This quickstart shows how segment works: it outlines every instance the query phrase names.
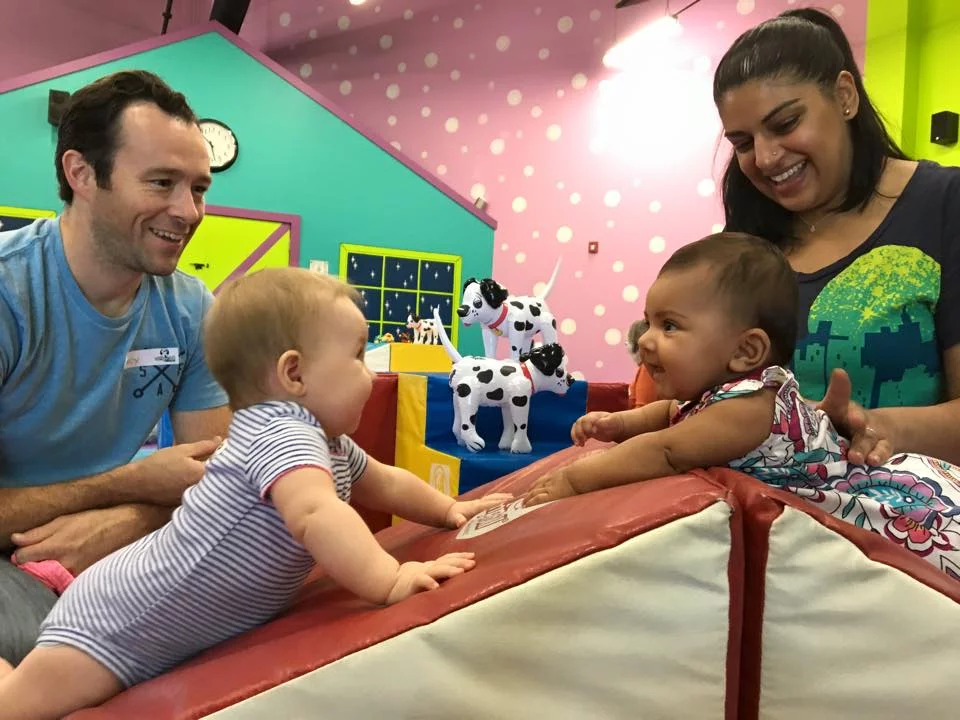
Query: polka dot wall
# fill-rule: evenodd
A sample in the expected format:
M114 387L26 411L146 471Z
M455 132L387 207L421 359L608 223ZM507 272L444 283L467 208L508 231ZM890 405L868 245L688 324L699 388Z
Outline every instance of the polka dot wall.
M644 295L664 260L675 248L723 227L718 184L728 152L712 100L712 74L723 51L745 29L788 8L811 4L798 0L703 0L681 16L682 34L632 72L612 73L600 63L604 52L617 40L663 14L662 1L614 12L612 0L371 0L356 7L347 0L254 0L243 35L272 57L381 134L383 138L464 196L485 198L499 223L494 246L494 276L516 295L541 290L560 256L563 265L548 302L557 318L560 338L579 377L597 381L629 381L635 369L622 344L629 324L643 314ZM824 4L849 32L856 53L862 58L867 0L846 0ZM600 243L597 255L586 252L590 241Z

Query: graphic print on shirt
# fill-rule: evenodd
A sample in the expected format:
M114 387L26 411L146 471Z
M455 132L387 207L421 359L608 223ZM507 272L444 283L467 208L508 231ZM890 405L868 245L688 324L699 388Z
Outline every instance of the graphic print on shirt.
M139 399L149 392L157 396L169 396L175 394L178 387L178 383L182 369L181 365L168 365L164 366L154 366L140 367L135 370L140 381L139 385L133 390L133 397Z
M125 386L129 388L133 398L140 399L145 396L169 398L176 393L185 363L185 358L177 348L160 348L155 350L145 351L135 351L128 354L126 369L126 379Z
M806 336L799 340L794 357L794 370L808 398L822 399L833 368L843 368L851 375L853 399L867 407L932 405L940 401L941 362L936 340L934 315L940 295L941 265L917 248L889 245L876 248L862 256L826 284L810 308Z
M137 400L148 394L158 397L169 397L176 393L185 362L185 357L178 346L172 347L160 347L132 350L127 353L124 364L125 376L124 386L127 387L132 384L132 396Z

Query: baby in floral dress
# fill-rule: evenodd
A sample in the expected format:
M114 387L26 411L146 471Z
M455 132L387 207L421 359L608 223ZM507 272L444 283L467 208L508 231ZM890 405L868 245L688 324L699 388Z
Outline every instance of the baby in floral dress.
M579 493L686 472L694 468L725 465L804 498L834 516L880 534L916 553L953 577L960 578L960 467L917 454L897 454L882 466L859 465L847 462L848 441L840 436L824 412L805 401L788 366L796 341L798 293L795 275L781 252L767 241L744 234L720 233L681 248L667 261L647 295L646 314L649 328L639 341L639 351L661 397L677 398L618 413L591 412L577 420L570 434L578 446L591 437L619 444L545 475L530 489L525 502L530 505Z

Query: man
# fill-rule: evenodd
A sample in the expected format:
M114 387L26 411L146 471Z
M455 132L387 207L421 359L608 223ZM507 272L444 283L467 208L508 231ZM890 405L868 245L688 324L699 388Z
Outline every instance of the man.
M41 622L57 598L52 590L7 560L15 550L15 563L54 559L75 575L105 555L165 524L185 489L201 478L204 460L225 434L230 418L225 395L206 369L200 325L213 297L199 281L175 270L179 259L204 215L204 195L211 182L207 147L185 98L149 72L117 72L75 92L59 127L55 162L60 194L66 206L61 216L0 235L0 619L0 656L15 664L31 649ZM130 462L168 407L177 444L137 462Z

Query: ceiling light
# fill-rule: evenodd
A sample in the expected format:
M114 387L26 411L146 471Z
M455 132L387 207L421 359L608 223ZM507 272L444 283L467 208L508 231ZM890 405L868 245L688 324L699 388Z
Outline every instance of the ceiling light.
M669 44L683 32L678 19L680 14L697 4L701 0L693 0L675 13L669 12L669 0L666 1L666 14L647 25L637 32L617 43L605 53L602 61L605 67L616 70L623 70L634 68L647 61L661 57L668 49ZM621 8L638 3L620 1L616 7Z
M603 63L606 67L617 70L624 70L636 66L646 60L657 56L661 56L671 41L682 33L682 28L675 16L666 15L649 24L637 32L629 36L606 52L603 58Z

